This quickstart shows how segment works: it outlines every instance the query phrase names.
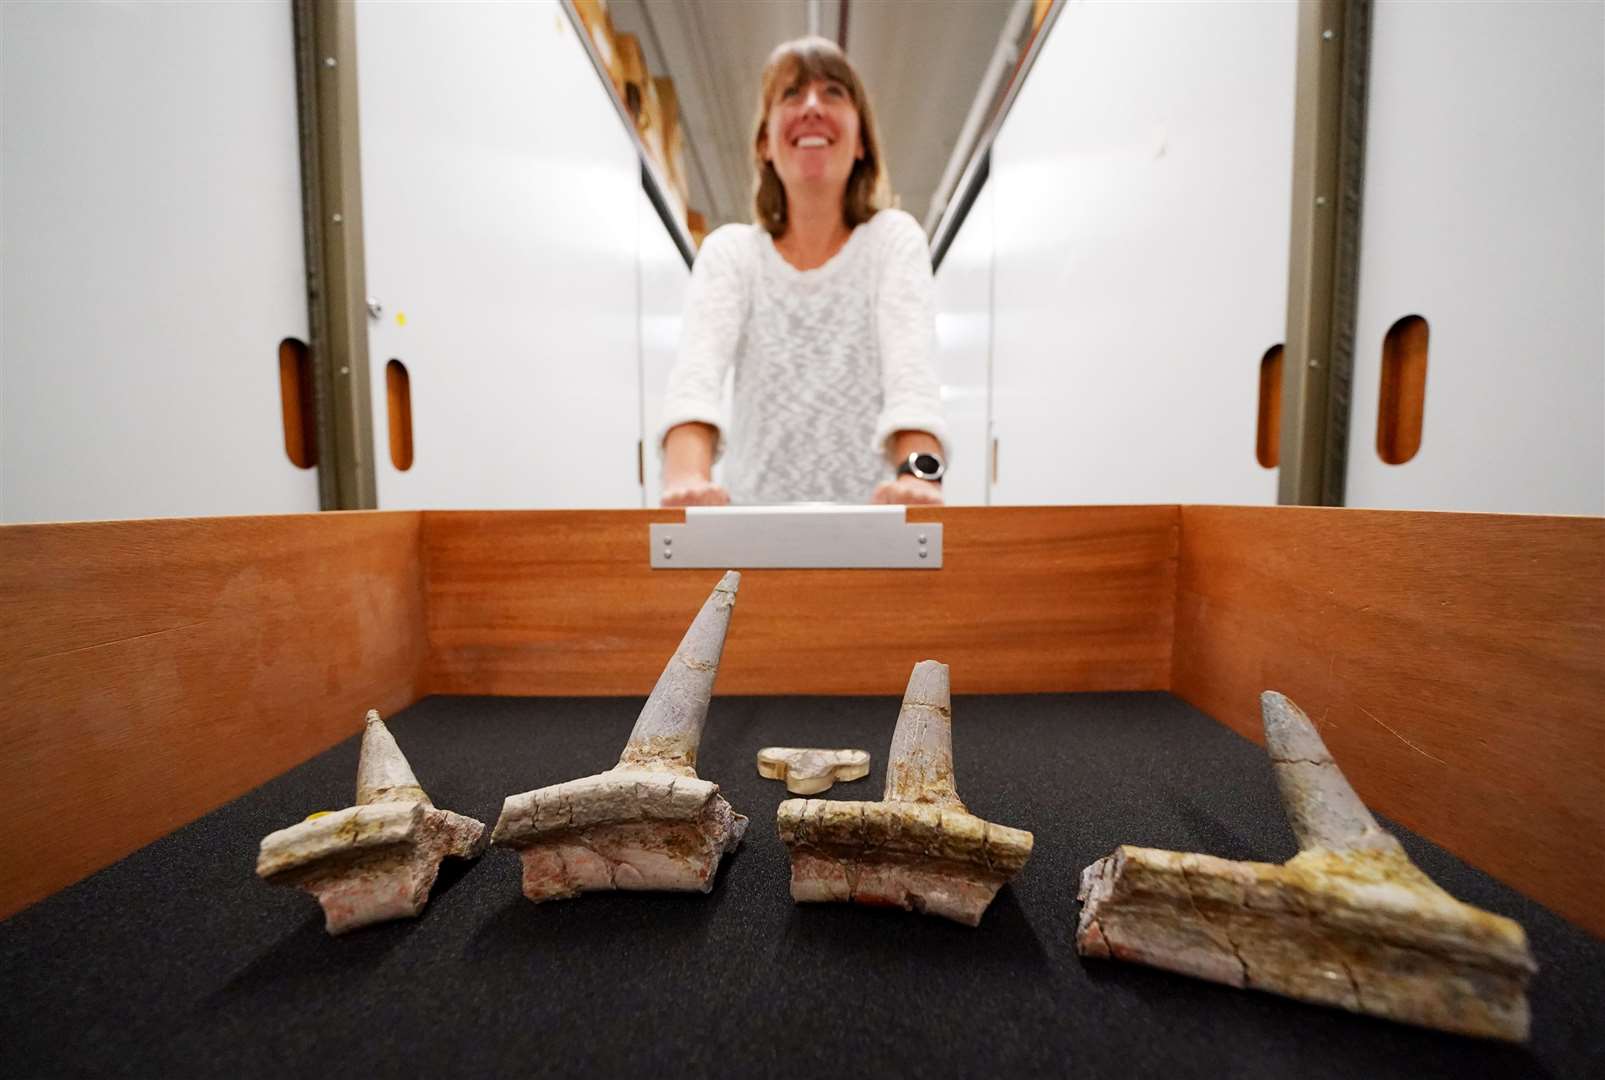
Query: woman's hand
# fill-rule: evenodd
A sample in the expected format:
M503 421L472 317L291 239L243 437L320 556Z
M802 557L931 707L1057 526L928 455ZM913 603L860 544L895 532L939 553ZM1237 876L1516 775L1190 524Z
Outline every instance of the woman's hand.
M943 505L943 499L941 485L904 474L893 480L884 481L877 486L870 501L876 504L926 505Z
M666 507L707 506L718 506L729 505L730 499L726 489L710 480L694 478L682 482L666 485L661 498L661 506Z
M718 432L712 425L698 422L689 422L672 427L666 434L664 445L665 459L662 482L661 505L665 507L706 506L722 506L730 503L728 491L710 479Z

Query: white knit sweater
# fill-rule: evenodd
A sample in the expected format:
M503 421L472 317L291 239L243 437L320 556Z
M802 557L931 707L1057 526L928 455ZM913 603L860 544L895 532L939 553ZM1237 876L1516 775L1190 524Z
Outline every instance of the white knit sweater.
M758 504L797 501L866 503L877 483L893 474L886 456L886 441L895 430L924 430L946 443L933 360L932 277L927 239L914 218L901 210L885 210L854 230L844 247L821 268L799 272L778 253L768 232L755 225L725 225L706 238L694 263L676 364L669 378L658 442L676 424L699 421L719 428L719 455L728 450L725 478L733 504ZM722 416L724 381L734 367L732 417Z

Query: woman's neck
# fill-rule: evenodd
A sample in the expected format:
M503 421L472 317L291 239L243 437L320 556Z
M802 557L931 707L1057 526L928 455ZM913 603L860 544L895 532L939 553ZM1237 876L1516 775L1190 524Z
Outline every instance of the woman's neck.
M800 192L796 198L787 193L787 230L776 242L776 248L789 264L799 270L810 270L825 265L844 245L852 232L844 220L842 193L838 191L813 198Z

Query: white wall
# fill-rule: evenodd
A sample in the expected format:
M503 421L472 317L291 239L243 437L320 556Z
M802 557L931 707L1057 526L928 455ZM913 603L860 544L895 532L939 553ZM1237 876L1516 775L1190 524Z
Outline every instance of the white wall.
M640 197L639 160L567 17L557 4L368 3L359 4L357 30L368 291L385 309L369 332L379 501L382 508L622 507L642 505L636 453L641 427L636 208ZM397 471L389 460L383 367L393 357L405 363L411 377L415 462L408 472Z
M0 153L0 521L24 521L308 511L319 508L315 470L297 470L284 451L277 348L282 338L308 336L290 5L277 1L251 3L0 3L0 66L3 89Z
M1069 1L1052 30L993 148L990 182L997 217L992 412L1000 459L992 503L1275 503L1276 472L1259 467L1254 455L1259 363L1266 350L1284 339L1297 12L1293 4L1227 3L1146 4Z
M1348 505L1476 511L1601 514L1605 509L1605 104L1605 6L1597 3L1441 3L1383 1L1374 10L1360 287L1347 497ZM1403 466L1386 465L1375 452L1382 340L1395 320L1412 313L1425 317L1431 330L1421 451Z
M644 190L638 192L637 211L639 242L640 293L639 318L640 322L643 454L644 472L643 505L660 506L662 461L657 440L662 419L662 404L669 374L675 360L683 319L683 311L690 271Z
M992 327L993 213L992 187L984 185L943 259L935 277L936 357L944 417L949 427L948 470L943 483L945 502L949 505L984 505L989 499L990 440L988 424L989 371Z

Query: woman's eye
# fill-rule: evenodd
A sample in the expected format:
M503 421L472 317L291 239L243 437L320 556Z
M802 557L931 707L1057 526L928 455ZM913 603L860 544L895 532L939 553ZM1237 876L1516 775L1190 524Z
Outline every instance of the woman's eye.
M827 87L827 93L835 97L842 97L846 96L846 92L845 88L838 84L832 84Z
M792 86L794 87L787 87L782 93L783 99L788 99L796 97L800 91L798 87Z

